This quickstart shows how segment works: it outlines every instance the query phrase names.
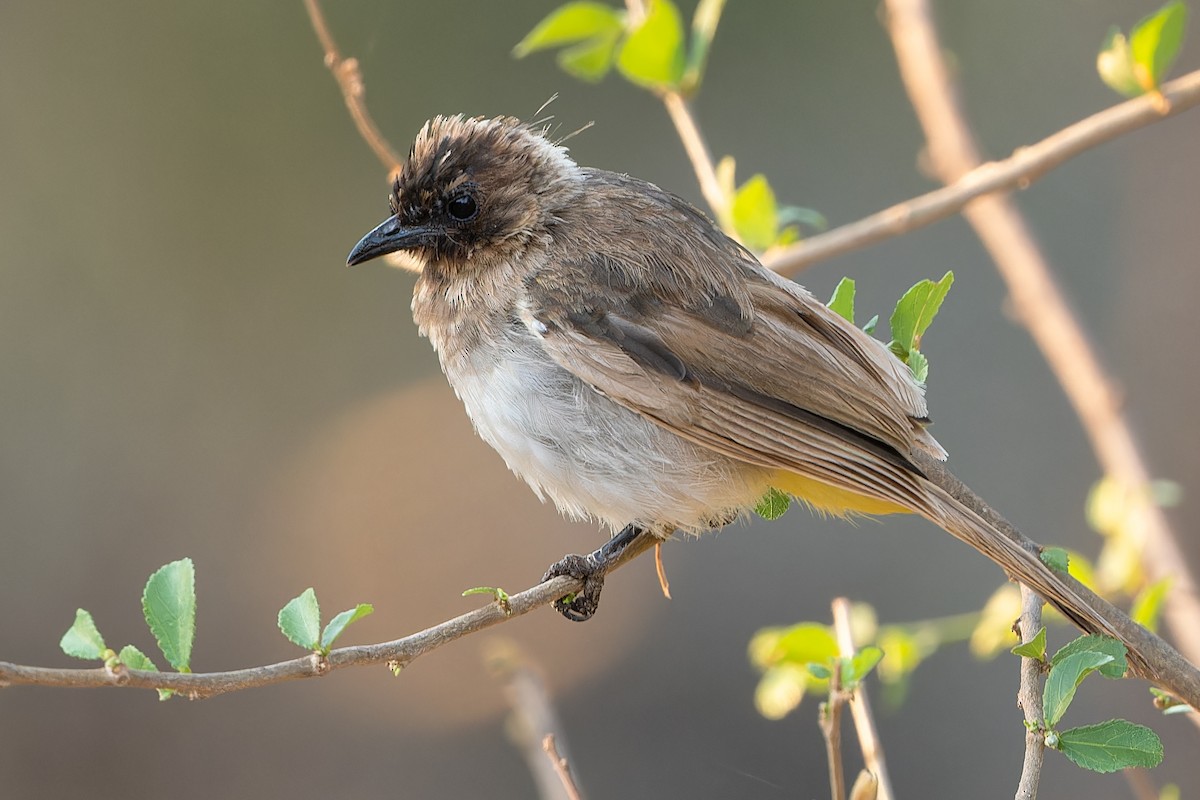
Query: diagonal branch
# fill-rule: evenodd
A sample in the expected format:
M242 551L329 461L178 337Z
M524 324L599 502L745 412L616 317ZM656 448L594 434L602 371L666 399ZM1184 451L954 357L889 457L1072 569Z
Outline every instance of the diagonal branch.
M1070 159L1107 142L1200 105L1200 70L1163 85L1162 93L1168 105L1164 111L1153 97L1145 96L1129 100L1092 115L1034 144L1019 149L1006 159L979 164L977 157L944 187L890 207L864 218L782 249L769 259L769 266L785 275L793 275L820 261L842 255L912 231L957 214L970 202L989 193L1026 188L1030 183Z

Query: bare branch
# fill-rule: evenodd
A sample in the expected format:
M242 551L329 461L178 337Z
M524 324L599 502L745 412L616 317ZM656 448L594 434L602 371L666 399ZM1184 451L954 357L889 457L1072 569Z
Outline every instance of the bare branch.
M318 0L304 0L311 23L325 53L325 63L336 79L347 107L360 135L391 175L396 175L400 170L401 159L377 127L367 109L365 102L365 89L357 59L342 57L328 28Z
M1007 285L1018 316L1035 340L1079 417L1103 470L1137 499L1131 527L1143 536L1143 564L1152 581L1170 576L1174 584L1163 613L1183 653L1193 662L1200 662L1200 592L1165 517L1149 495L1151 475L1096 352L1067 303L1024 220L1008 197L994 194L977 198L962 211L991 255ZM932 164L939 177L949 185L961 180L980 165L979 150L956 99L956 91L945 65L932 18L925 0L886 0L887 20L905 86L928 140ZM1172 114L1200 100L1200 72L1171 83L1167 100ZM1116 107L1145 124L1162 116L1150 98L1141 98ZM1112 128L1119 133L1129 129L1132 119Z
M989 193L1023 188L1066 161L1102 144L1200 105L1200 70L1165 84L1161 91L1169 105L1162 110L1151 97L1140 97L1124 102L1088 117L1034 144L1019 149L1009 158L973 166L952 180L946 186L780 250L768 260L768 266L782 274L793 275L816 263L907 233L959 213L973 200Z
M569 767L569 763L565 757L561 757L556 747L554 735L548 734L543 741L543 747L547 756L551 761L555 770L559 777L569 800L582 800L582 795L575 783Z
M1020 680L1017 702L1023 711L1027 727L1023 765L1015 800L1036 800L1044 757L1045 741L1043 727L1044 714L1042 701L1041 662L1035 658L1021 657ZM1020 638L1023 643L1034 639L1042 626L1041 615L1043 600L1026 586L1021 585L1022 613L1020 620Z
M877 783L876 797L880 800L891 800L894 796L883 750L873 718L865 685L861 681L850 699L850 708L866 769L875 775ZM850 601L840 596L832 601L833 626L836 634L841 657L852 657L857 651L850 622Z
M721 227L732 234L729 203L720 185L710 152L697 124L692 116L689 104L678 92L671 91L662 94L662 100L675 126L698 179L702 193Z
M841 664L835 659L832 665L832 675L829 682L829 699L821 705L819 715L819 726L826 744L829 776L832 800L845 800L846 794L841 748L841 717L846 695L841 685Z

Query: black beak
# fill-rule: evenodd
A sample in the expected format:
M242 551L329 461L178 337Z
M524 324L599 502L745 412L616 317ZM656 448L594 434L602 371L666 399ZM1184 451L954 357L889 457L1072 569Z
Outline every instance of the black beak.
M363 237L353 248L347 258L347 265L351 266L359 264L389 253L411 248L428 243L435 234L432 228L402 225L394 215L379 225Z

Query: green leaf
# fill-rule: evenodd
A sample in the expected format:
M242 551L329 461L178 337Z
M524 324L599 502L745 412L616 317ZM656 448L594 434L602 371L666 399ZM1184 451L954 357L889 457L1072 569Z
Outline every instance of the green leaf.
M780 225L792 224L803 225L814 230L821 231L828 228L828 221L821 212L808 208L789 205L778 207L778 220Z
M1045 722L1048 728L1055 727L1071 703L1081 681L1102 665L1113 661L1113 657L1109 654L1093 651L1083 651L1070 654L1052 667L1044 686L1043 699Z
M1040 557L1041 561L1048 567L1056 572L1065 573L1069 573L1069 557L1068 553L1065 549L1058 547L1046 547L1041 550Z
M1055 653L1050 662L1051 666L1055 667L1068 657L1076 653L1085 652L1092 652L1104 654L1111 656L1112 660L1102 665L1099 669L1100 674L1104 677L1112 679L1122 678L1127 668L1126 656L1128 651L1123 643L1113 638L1096 634L1081 636L1070 642Z
M830 668L824 664L814 663L811 662L804 665L808 673L819 680L829 680L832 676L832 672Z
M1097 70L1103 82L1120 94L1131 97L1145 93L1136 76L1128 40L1118 27L1112 26L1109 30L1101 49L1097 56Z
M731 210L734 227L739 237L746 246L752 250L762 252L774 244L779 232L776 198L765 176L757 173L737 190L734 197Z
M189 557L165 565L150 576L143 591L142 606L145 619L167 661L179 672L190 672L190 658L195 632L196 597L195 592L195 572L193 562Z
M906 353L920 347L922 337L937 314L954 280L953 272L948 272L937 282L926 280L921 281L908 290L897 303L890 320L892 340L903 347Z
M90 613L81 608L77 610L74 623L62 637L60 641L60 647L65 654L76 658L89 660L102 658L106 648L103 638L99 632Z
M578 1L565 4L552 12L534 27L514 49L514 55L520 58L537 51L561 46L591 39L616 38L622 30L623 16L617 9L599 2Z
M1129 38L1129 47L1135 74L1143 88L1148 91L1157 89L1177 56L1182 44L1187 17L1187 8L1182 0L1174 0L1165 5L1158 11L1140 21L1131 31Z
M879 319L879 315L875 315L863 326L862 330L869 335L873 335L877 326Z
M858 683L865 679L880 662L884 654L880 648L875 646L865 646L849 659L848 669L843 669L842 681L844 685L850 686Z
M133 645L125 645L118 654L118 660L129 669L152 672L158 672L159 670L152 660ZM166 689L157 689L160 701L168 700L175 694L174 690Z
M926 383L929 371L929 364L927 359L919 350L913 349L909 351L906 362L916 382L922 385Z
M1151 584L1141 591L1134 600L1130 614L1133 620L1153 632L1157 632L1159 617L1166 597L1172 583L1171 578L1164 578Z
M321 638L321 647L326 653L334 642L341 634L348 625L372 613L374 609L372 604L359 604L354 608L338 613L325 628Z
M726 0L700 0L693 15L691 43L686 66L681 82L682 89L686 94L695 91L701 83L709 52Z
M798 624L787 629L780 637L776 646L775 661L787 661L797 664L806 664L811 662L824 663L838 656L838 646L835 638L827 626L809 622Z
M839 282L830 300L827 304L828 308L852 324L854 323L854 305L856 289L855 281L847 277L843 277Z
M635 84L652 89L679 88L684 68L684 32L678 9L670 0L652 0L645 18L638 28L627 35L617 58L617 66L625 77Z
M1043 625L1033 639L1011 648L1011 652L1016 655L1045 662L1046 648L1046 629Z
M311 650L319 650L320 620L319 604L314 589L310 587L287 603L279 612L277 624L280 630L287 639L300 647Z
M1151 729L1120 719L1114 719L1102 723L1069 729L1059 733L1057 747L1066 757L1079 766L1097 772L1106 773L1132 767L1155 767L1163 760L1163 749L1161 740Z
M775 488L771 488L758 502L754 509L754 513L764 519L770 521L776 520L786 514L790 506L791 500L790 496Z
M598 82L609 72L614 59L616 43L620 34L619 29L611 34L593 39L564 49L558 53L557 60L561 68L572 76L593 83Z

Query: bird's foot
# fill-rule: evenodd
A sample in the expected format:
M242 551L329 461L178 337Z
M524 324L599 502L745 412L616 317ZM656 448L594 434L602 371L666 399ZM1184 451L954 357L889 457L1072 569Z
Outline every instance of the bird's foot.
M584 585L580 592L555 600L554 608L568 620L579 622L588 620L595 614L607 571L619 558L629 545L644 533L644 528L631 524L624 528L603 546L587 556L572 554L565 556L549 568L542 578L542 582L561 576L567 576L581 581Z

